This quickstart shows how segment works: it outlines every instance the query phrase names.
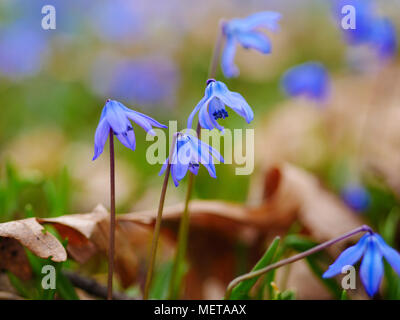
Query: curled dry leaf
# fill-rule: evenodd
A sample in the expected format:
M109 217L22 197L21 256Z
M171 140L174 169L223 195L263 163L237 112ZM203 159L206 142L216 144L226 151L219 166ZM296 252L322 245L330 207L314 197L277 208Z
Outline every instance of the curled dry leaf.
M51 234L44 230L43 226L34 218L28 218L30 219L18 220L0 224L0 237L9 238L17 240L18 242L38 256L45 259L51 257L52 261L59 262L67 260L67 254L61 243Z
M108 254L109 236L109 214L103 206L99 205L91 213L67 215L55 218L41 219L41 223L48 223L53 225L63 238L69 238L67 249L72 258L81 263L87 262L93 255L99 252L103 254ZM151 242L152 231L150 227L142 224L121 225L117 220L115 239L115 270L120 279L122 286L127 287L134 283L137 279L140 272L144 267L148 252L148 247Z

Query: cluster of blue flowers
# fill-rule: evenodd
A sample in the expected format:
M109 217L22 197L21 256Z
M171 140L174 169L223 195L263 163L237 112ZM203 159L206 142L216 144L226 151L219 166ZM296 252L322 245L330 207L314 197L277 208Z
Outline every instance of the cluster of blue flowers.
M325 279L341 273L343 267L354 264L363 257L360 272L361 278L367 293L371 296L377 293L384 273L382 258L386 259L396 272L400 275L400 256L398 252L387 245L380 235L370 231L355 245L345 250L323 275ZM233 61L237 44L268 54L271 50L270 40L257 29L264 28L276 32L281 15L275 12L261 12L242 19L235 19L222 23L222 29L226 42L222 55L221 66L226 77L237 76L238 70ZM249 123L254 119L254 112L241 94L229 90L224 82L208 79L204 96L192 111L187 121L187 129L192 129L194 116L198 113L198 122L200 127L207 130L217 129L223 132L224 128L218 121L226 119L228 115L227 106ZM166 128L165 126L148 116L125 107L122 103L112 100L106 100L95 135L95 148L93 160L97 159L102 152L108 136L113 133L125 147L135 150L136 142L131 120L147 132L154 135L153 127ZM171 165L170 173L176 187L189 171L197 176L200 164L205 167L211 177L216 178L215 160L225 162L219 152L203 142L194 135L180 131L176 136L174 148L162 167L159 175L165 173L168 165ZM292 68L283 75L281 83L284 90L290 97L305 96L310 99L318 101L324 100L329 92L330 80L326 69L319 62L309 62ZM371 14L369 0L364 3L356 2L359 9L359 29L349 32L347 36L351 43L370 42L375 43L381 56L387 56L393 49L391 26L387 20L377 19ZM368 194L363 193L362 187L353 187L348 188L343 195L346 202L356 210L364 210L369 202Z

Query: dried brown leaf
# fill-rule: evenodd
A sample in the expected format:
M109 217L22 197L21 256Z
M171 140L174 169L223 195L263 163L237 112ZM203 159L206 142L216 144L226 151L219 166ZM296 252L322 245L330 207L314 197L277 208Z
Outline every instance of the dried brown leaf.
M16 240L35 254L40 257L45 259L51 257L52 261L59 262L67 260L67 254L61 243L51 234L44 230L44 229L35 218L28 218L30 219L18 220L0 224L0 237L11 238Z

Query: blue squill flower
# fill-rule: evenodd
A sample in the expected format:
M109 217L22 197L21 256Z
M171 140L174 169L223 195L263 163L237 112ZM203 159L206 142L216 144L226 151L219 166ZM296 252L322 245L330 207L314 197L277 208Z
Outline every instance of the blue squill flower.
M370 203L370 196L367 190L362 186L361 185L352 183L345 186L341 192L341 196L344 202L351 208L356 211L360 212L365 211L368 207Z
M281 85L286 94L292 97L305 96L310 99L320 101L326 98L330 89L330 80L328 72L322 64L315 62L309 62L294 67L290 69L282 76Z
M229 107L242 117L249 123L253 120L254 114L251 108L243 97L238 93L230 91L224 83L211 79L207 81L207 85L204 96L193 110L188 119L188 128L192 127L193 118L198 111L199 113L199 122L202 128L210 130L216 128L221 131L225 130L222 126L218 124L217 120L221 118L225 119L228 115L225 105Z
M155 120L148 116L128 108L118 101L108 99L103 109L95 135L95 148L93 160L97 159L103 151L106 142L111 129L121 143L128 148L135 150L136 142L134 132L130 120L131 120L140 126L147 132L155 136L152 126L162 128L167 128L166 126L161 124Z
M400 277L400 254L388 245L386 243L380 235L376 233L367 233L360 239L356 245L350 247L343 251L333 264L329 266L328 270L323 274L323 278L329 278L341 273L343 267L349 265L353 265L363 257L360 269L360 276L365 289L370 297L374 296L378 291L384 272L384 267L382 259L383 256Z
M175 186L179 186L179 181L184 178L189 169L193 174L197 175L201 163L208 171L211 177L216 178L216 173L213 156L221 162L224 162L223 157L213 148L192 135L184 133L178 133L177 135L175 147L172 155L171 166L171 176L174 182ZM169 159L168 157L159 174L160 176L166 171Z
M267 36L257 29L264 28L271 31L276 31L279 29L278 22L281 17L281 13L266 11L264 12L259 12L242 19L235 18L227 22L223 23L222 29L226 39L226 43L222 54L221 63L223 72L226 77L234 77L239 74L239 70L234 63L234 59L236 50L236 45L238 44L247 49L254 49L262 53L266 54L271 52L271 43Z

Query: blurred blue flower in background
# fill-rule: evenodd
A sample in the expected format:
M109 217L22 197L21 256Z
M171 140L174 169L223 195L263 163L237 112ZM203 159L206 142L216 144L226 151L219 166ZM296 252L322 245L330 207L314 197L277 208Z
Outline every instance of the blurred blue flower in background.
M20 23L13 23L13 24L0 27L0 74L15 79L21 78L34 75L39 72L48 52L48 41L43 30L31 28L27 25Z
M243 97L238 93L230 91L224 83L210 79L207 83L204 96L193 110L188 119L188 128L192 127L193 118L198 111L199 113L199 122L201 127L210 130L216 128L223 132L224 128L216 121L221 118L225 119L228 115L225 105L229 107L242 117L249 123L254 119L254 114L251 108Z
M343 251L333 264L329 266L328 270L323 274L323 278L329 278L341 273L343 267L354 264L363 257L360 269L360 276L367 293L371 297L375 295L379 289L380 284L384 273L384 267L382 259L383 256L400 277L400 254L388 245L386 243L380 235L376 233L367 233L360 239L356 245L350 247Z
M393 58L397 52L397 43L396 30L394 25L392 21L386 18L380 18L375 21L372 31L370 41L372 48L376 51L377 55L381 60L385 60Z
M359 44L369 40L371 34L371 30L373 23L375 19L375 13L376 9L373 0L333 0L333 7L334 15L337 21L338 25L344 36L346 41L350 44L353 45ZM356 25L355 29L346 29L342 27L342 20L345 16L347 12L342 14L342 9L346 6L353 6L355 9L355 21Z
M257 29L264 28L271 31L277 31L279 27L278 23L281 18L281 13L266 11L264 12L259 12L242 19L236 18L222 24L222 30L225 36L226 40L225 46L221 58L221 66L225 77L234 77L239 74L239 70L234 63L234 61L236 50L236 45L238 44L247 49L254 49L262 53L266 54L271 52L271 43L267 36Z
M320 101L326 99L330 90L330 78L328 72L322 64L317 62L308 62L303 64L293 67L284 73L281 79L281 85L284 91L287 95L292 97L303 96L313 100Z
M359 184L355 183L350 183L343 188L341 192L341 196L344 202L352 209L356 211L361 212L365 211L369 207L370 201L370 196L368 192L364 187Z
M212 178L217 178L216 173L213 156L221 162L224 162L223 157L213 148L192 135L184 133L178 133L174 150L172 155L171 166L171 176L174 182L175 186L179 186L179 181L184 178L189 169L193 174L197 175L199 168L200 163L208 170L209 174ZM169 158L167 158L159 173L161 176L165 171L168 164Z
M93 7L93 11L91 14L91 25L98 36L104 41L117 42L127 41L130 45L132 43L136 35L140 34L144 23L143 18L134 8L139 4L130 1L122 0L97 2L97 5Z
M179 71L175 63L167 57L150 56L145 58L127 59L104 55L100 55L95 61L93 65L91 79L91 85L98 94L102 96L113 96L130 102L152 107L161 104L165 107L174 103L179 82Z
M114 75L110 85L110 92L113 96L117 96L128 100L147 105L153 105L161 103L166 100L171 99L175 94L178 82L178 72L174 63L166 58L162 59L152 59L147 58L120 62L116 67Z
M136 142L134 132L130 120L131 120L140 126L148 133L155 135L154 131L152 130L152 126L162 128L167 128L166 126L161 124L152 118L148 116L128 108L118 101L108 99L102 111L99 123L95 135L95 150L93 160L97 159L103 151L103 150L111 129L121 143L129 149L135 150Z
M334 0L334 14L337 20L338 25L346 40L351 45L366 45L374 52L379 60L384 62L397 54L397 43L395 26L391 20L387 18L379 16L374 2L370 0ZM346 29L341 25L342 21L346 14L342 12L342 8L347 5L352 5L355 9L355 29Z

